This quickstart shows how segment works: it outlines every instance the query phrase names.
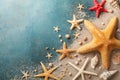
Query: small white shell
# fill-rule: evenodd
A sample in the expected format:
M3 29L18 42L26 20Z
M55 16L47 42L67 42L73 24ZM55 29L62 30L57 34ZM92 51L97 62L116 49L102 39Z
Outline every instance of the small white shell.
M98 56L97 55L91 59L91 68L93 68L94 69L98 63Z
M112 70L114 71L109 71L103 72L100 76L100 78L104 79L102 80L107 80L118 71L116 70Z

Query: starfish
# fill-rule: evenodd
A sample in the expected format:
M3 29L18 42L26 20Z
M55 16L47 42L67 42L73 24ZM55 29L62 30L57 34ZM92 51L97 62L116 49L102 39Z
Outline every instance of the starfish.
M52 72L58 68L58 66L55 67L50 69L51 70L47 70L44 64L41 62L41 65L44 71L44 73L38 74L34 76L37 77L45 77L44 80L48 80L48 78L52 78L53 79L58 80L55 76L51 74Z
M77 8L80 10L84 9L84 5L80 4L79 5Z
M58 32L60 30L58 26L52 28L55 30L53 31Z
M79 38L80 34L81 33L76 33L74 34L75 38L75 39Z
M65 42L63 44L63 49L61 50L57 50L55 51L62 54L59 59L60 60L61 60L66 57L72 58L72 56L70 56L70 52L71 53L76 51L72 49L67 49L67 46Z
M27 80L27 79L30 75L29 76L28 71L24 72L25 71L21 71L23 75L22 78L25 78Z
M77 74L72 80L76 80L81 74L82 80L85 80L84 75L85 74L93 75L97 76L97 74L93 72L86 71L85 68L86 67L89 60L89 58L87 58L85 62L81 68L79 68L70 62L68 62L69 64L79 71Z
M96 11L96 17L98 18L100 13L103 12L109 12L105 9L103 8L105 7L103 7L106 1L107 0L102 0L102 2L100 3L97 2L97 0L94 0L94 6L90 8L89 9L89 10L94 11Z
M107 26L104 30L101 30L98 28L91 22L87 20L84 21L84 24L86 27L90 32L93 36L93 40L87 44L78 49L78 51L76 52L83 54L87 53L88 52L95 51L95 50L99 51L102 59L102 63L105 69L108 69L110 65L110 52L115 48L119 48L120 50L120 40L117 39L113 36L115 36L115 32L117 25L118 19L117 17L113 17Z
M70 30L73 30L73 28L79 28L77 29L81 30L80 26L78 25L83 22L83 19L81 19L77 20L75 15L73 15L73 20L71 21L72 20L68 20L66 21L72 24L72 26L71 24Z
M52 56L52 53L47 53L47 56L46 56L49 60Z

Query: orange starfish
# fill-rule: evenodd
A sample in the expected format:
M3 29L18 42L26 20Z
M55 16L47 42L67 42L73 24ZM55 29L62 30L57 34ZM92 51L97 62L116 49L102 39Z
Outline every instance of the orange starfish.
M38 74L34 76L37 77L45 77L44 80L48 80L49 77L53 79L58 80L55 76L51 74L52 72L58 68L58 66L55 67L49 70L46 69L45 65L41 62L42 67L44 71L44 73Z
M115 31L117 26L118 20L118 19L119 18L115 17L113 18L112 18L107 27L105 28L107 29L102 30L98 29L94 24L87 20L84 21L84 23L86 27L90 32L93 36L93 40L87 44L78 49L78 52L82 54L83 52L83 54L89 52L94 51L96 50L100 52L102 60L102 63L105 69L108 69L110 64L110 52L115 48L119 48L120 50L120 40L119 40L114 37L115 35Z
M67 46L65 42L63 44L63 49L61 50L57 50L55 51L62 54L59 59L60 60L61 60L66 57L72 58L72 56L70 56L70 52L71 53L76 51L72 49L67 49Z

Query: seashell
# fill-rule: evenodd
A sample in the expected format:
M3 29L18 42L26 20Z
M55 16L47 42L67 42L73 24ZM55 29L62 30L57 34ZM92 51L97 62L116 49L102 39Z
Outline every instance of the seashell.
M110 2L111 6L113 6L115 8L120 8L120 1L118 0L113 0Z
M91 59L91 67L94 69L96 66L98 62L98 56L97 55Z
M112 70L114 71L109 71L103 72L100 76L100 78L104 79L102 80L107 80L118 71L116 70Z

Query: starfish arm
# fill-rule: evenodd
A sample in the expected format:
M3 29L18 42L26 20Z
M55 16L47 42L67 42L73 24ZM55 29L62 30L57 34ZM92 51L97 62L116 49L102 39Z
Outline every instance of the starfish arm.
M77 51L73 49L67 49L68 52L72 52L70 53Z
M70 28L70 30L73 30L74 26L73 23Z
M105 4L106 0L101 0L103 1L99 4L102 6Z
M99 50L101 55L102 63L104 68L107 69L109 68L110 64L110 52L112 51L107 48L109 47L105 47Z
M89 60L89 59L88 57L85 61L85 62L81 68L81 70L84 70L87 65L87 64Z
M43 73L39 74L33 76L35 77L42 77L46 75Z
M109 12L107 10L103 8L102 11L103 12Z
M82 73L78 72L72 80L76 80L80 75Z
M82 28L78 25L75 26L80 30Z
M93 40L87 44L84 45L80 47L77 51L77 52L81 54L85 54L92 51L95 51L97 47L99 47L101 44L98 42ZM91 47L91 45L92 45L92 46Z
M79 68L75 66L75 65L70 62L67 62L76 69L79 70Z
M91 7L88 9L92 11L97 9L96 6L92 6L94 7Z
M112 47L120 49L120 40L114 39L113 42L114 42L114 46Z
M48 75L47 77L46 75L44 80L48 80Z
M73 16L73 20L76 20L76 16L74 14Z
M63 45L63 49L66 49L67 47L67 45L64 41Z
M85 80L84 74L83 73L81 74L82 80Z
M104 31L105 36L109 39L115 35L116 34L114 34L117 26L118 20L118 18L117 17L113 17L109 23Z
M51 73L57 69L59 67L57 66L49 70L50 74Z
M94 0L94 5L98 4L97 0Z
M49 77L53 79L58 80L54 75L49 75Z
M97 38L104 36L99 34L102 34L100 30L98 29L100 28L98 28L91 22L87 20L84 20L84 24L86 27L90 32L93 36L94 37L99 37Z
M67 22L72 24L73 22L74 21L68 20L67 21Z
M80 23L84 21L83 19L79 19L81 20L77 20L77 23Z
M66 57L65 56L63 53L59 58L59 60L61 60Z
M100 9L96 10L96 16L98 19L100 12L100 10L98 10Z
M61 54L65 51L62 50L56 50L56 52Z
M93 72L85 71L83 71L83 73L93 75L97 76L97 74Z
M42 67L45 73L47 70L45 66L42 62L40 62Z

